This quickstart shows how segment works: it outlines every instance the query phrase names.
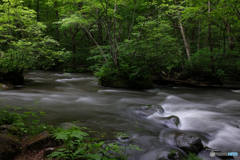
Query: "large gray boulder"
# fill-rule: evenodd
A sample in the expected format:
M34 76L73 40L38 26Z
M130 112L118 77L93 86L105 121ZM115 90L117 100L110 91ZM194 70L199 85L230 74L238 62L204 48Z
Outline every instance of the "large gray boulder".
M175 138L176 145L183 150L188 153L194 153L196 154L203 150L203 145L200 138L193 134L189 133L180 133L176 135Z

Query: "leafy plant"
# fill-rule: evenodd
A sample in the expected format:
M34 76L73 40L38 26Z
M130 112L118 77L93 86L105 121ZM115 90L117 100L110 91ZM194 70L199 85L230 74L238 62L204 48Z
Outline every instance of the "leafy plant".
M20 108L9 106L5 107L7 108L2 108L0 111L0 125L7 125L5 124L11 125L16 127L18 131L17 134L18 136L22 136L23 134L27 134L32 136L40 133L46 130L50 132L52 132L54 127L52 125L48 125L44 123L41 123L40 119L40 115L41 116L45 115L45 113L41 111L39 112L32 112L16 113L12 113L7 110L8 109L13 109L17 110L22 108Z
M78 159L102 160L108 160L125 159L128 157L124 154L124 150L127 148L121 146L116 143L108 143L108 144L103 141L100 141L93 138L89 137L89 134L81 130L86 129L75 126L72 126L72 128L66 130L60 129L53 134L56 139L60 140L64 143L63 144L62 148L59 149L48 156L49 160L51 158L62 158L71 160ZM132 146L130 144L128 148L135 149L140 149L136 146Z
M197 156L195 156L197 155L193 153L189 153L189 155L183 160L203 160Z

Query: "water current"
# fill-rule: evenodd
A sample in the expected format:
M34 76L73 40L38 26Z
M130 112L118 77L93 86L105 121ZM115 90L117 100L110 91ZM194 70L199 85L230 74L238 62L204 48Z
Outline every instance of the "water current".
M163 86L148 90L135 90L104 87L98 85L97 80L91 73L67 73L53 72L33 71L26 74L26 84L13 90L1 91L0 94L1 105L9 105L26 108L34 106L47 113L43 120L52 123L59 123L75 121L80 121L83 125L95 130L102 130L111 136L106 138L112 139L111 133L116 132L127 132L131 134L134 139L134 144L136 144L145 151L129 151L132 156L128 159L137 160L157 160L164 156L172 150L181 150L177 148L172 139L173 133L181 131L194 133L200 137L204 146L228 152L231 151L240 153L240 90L205 88L169 87ZM163 113L159 112L143 112L143 108L149 105L161 105L164 111ZM208 153L203 152L198 155L205 160L218 159L217 157L211 158ZM168 117L173 115L179 118L180 123L177 127ZM234 158L240 160L240 156Z

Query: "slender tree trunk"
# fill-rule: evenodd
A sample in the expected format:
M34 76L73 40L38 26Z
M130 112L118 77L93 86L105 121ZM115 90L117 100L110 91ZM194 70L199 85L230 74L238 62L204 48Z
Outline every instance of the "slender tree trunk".
M96 13L98 16L97 26L98 38L97 37L98 43L99 45L103 45L103 32L102 34L103 27L102 26L100 14L98 10L97 9Z
M211 53L211 69L212 73L216 74L215 73L215 68L214 61L215 63L213 52L212 40L211 35L211 17L210 12L211 14L211 3L212 2L208 1L208 15L209 13L208 18L209 18L208 31L208 35L209 49Z
M114 27L113 34L114 32L113 37L114 35L113 40L113 54L114 52L113 56L115 64L115 67L118 68L119 68L119 60L118 62L119 58L119 47L118 45L116 31L117 33L116 24L117 26L116 21L116 17L114 17ZM117 0L115 0L114 13L115 14L116 14L117 4Z
M230 33L231 35L231 26L229 20L227 24L227 28L228 40L230 45L229 46L230 49L233 50L235 46L234 45L232 42L232 39Z
M76 48L75 41L75 37L73 33L72 27L70 27L71 39L72 49L73 59L73 63L74 67L76 63Z
M59 28L57 25L56 30L56 39L59 43L60 40L59 33ZM55 11L56 18L59 19L59 14L57 9ZM54 5L55 5L55 8L57 8L57 3L56 1Z
M201 20L199 18L199 22L198 33L198 52L200 49L200 41L201 27Z
M189 44L186 38L185 31L181 21L181 12L179 16L180 29L181 33L184 43L184 44L186 51L189 63L191 64L189 65L192 65L191 61L190 48Z
M174 21L175 29L175 35L176 41L176 45L178 49L178 54L181 60L182 71L183 69L184 71L184 67L182 55L180 51L178 40L177 35L178 35L177 30L177 21Z
M37 21L40 21L39 10L40 6L39 8L39 0L37 0L37 10L36 8L37 16Z
M102 49L98 44L92 35L89 30L88 30L83 26L81 26L90 37L94 42L97 46L101 52L106 62L107 64L108 62L108 61Z

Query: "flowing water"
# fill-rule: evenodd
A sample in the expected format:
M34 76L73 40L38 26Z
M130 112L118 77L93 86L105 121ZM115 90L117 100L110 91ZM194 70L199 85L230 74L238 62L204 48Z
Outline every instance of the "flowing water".
M3 91L0 92L1 105L10 105L24 108L33 107L38 108L46 113L44 120L51 123L58 123L76 121L80 121L83 126L87 126L94 130L102 130L107 133L120 132L127 132L131 134L134 139L134 143L144 150L140 152L129 150L129 152L132 156L128 159L139 160L156 160L164 156L172 150L179 150L173 142L173 134L181 131L194 133L202 139L203 145L223 151L240 152L240 90L175 87L159 87L155 89L145 90L134 90L104 87L98 85L96 80L91 73L68 73L35 71L29 72L26 76L26 84L13 90ZM143 108L148 105L161 105L165 112L149 112L145 113ZM179 117L180 125L176 126L169 118L164 118L172 115ZM198 155L204 159L218 159L216 158L211 158L208 153L202 153ZM239 156L234 158L239 159Z

